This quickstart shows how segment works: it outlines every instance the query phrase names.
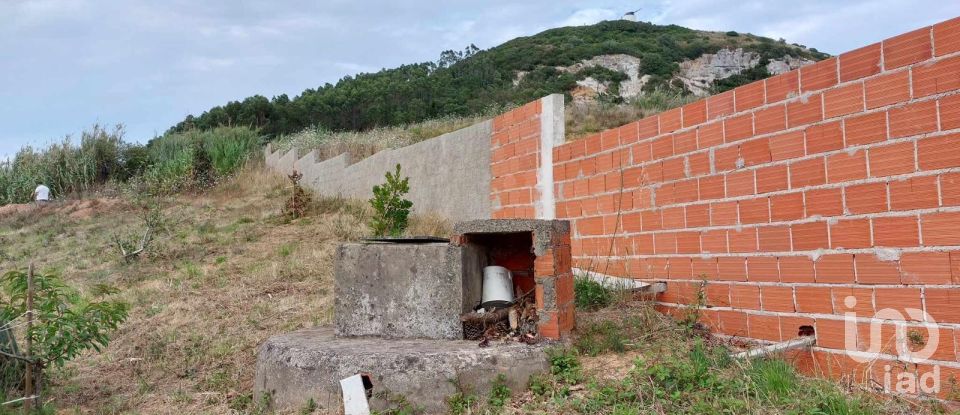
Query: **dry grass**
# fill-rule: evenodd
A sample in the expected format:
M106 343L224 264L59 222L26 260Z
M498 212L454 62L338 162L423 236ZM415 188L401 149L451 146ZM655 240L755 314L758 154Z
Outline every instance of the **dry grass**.
M693 102L702 98L674 91L660 90L654 90L646 93L627 102L618 104L598 101L573 103L567 106L565 111L566 135L567 141L583 138L590 134L621 126L652 115Z
M58 270L70 284L86 292L103 283L119 288L121 297L133 305L129 320L114 334L112 344L101 354L88 354L67 365L65 369L53 372L50 396L54 405L62 410L101 414L124 413L164 414L249 412L255 408L251 398L256 347L270 335L331 322L332 314L332 259L336 245L343 240L357 239L366 233L363 204L337 199L316 198L306 218L290 221L280 216L280 207L289 190L287 180L258 168L248 168L233 180L202 194L183 195L158 202L166 222L144 258L125 266L109 242L115 232L137 232L141 227L133 202L114 200L75 218L56 209L26 211L0 217L0 271L23 267L32 256L40 268Z

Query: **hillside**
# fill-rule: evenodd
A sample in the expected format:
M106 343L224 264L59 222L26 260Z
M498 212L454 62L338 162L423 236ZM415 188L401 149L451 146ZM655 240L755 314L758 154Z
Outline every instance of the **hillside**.
M605 21L594 25L551 29L532 36L514 39L491 49L481 50L472 45L462 51L444 51L437 62L415 63L371 73L345 77L336 83L306 90L292 98L282 94L271 99L257 95L215 107L197 116L189 116L169 130L206 129L223 125L254 126L269 137L295 133L310 127L354 131L383 126L407 124L438 117L471 115L497 108L526 102L551 93L564 93L573 98L592 100L600 98L616 102L634 99L652 91L667 91L682 95L705 95L737 86L826 57L823 53L784 41L733 32L704 32L673 25L662 26L643 22Z

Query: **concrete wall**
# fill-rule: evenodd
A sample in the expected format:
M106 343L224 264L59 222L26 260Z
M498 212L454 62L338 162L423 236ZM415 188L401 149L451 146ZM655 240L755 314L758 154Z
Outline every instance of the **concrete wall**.
M905 373L940 381L940 388L923 393L956 400L948 380L960 378L960 18L912 31L802 68L552 148L553 179L537 173L545 159L534 141L544 139L539 100L495 119L492 196L502 202L494 217L542 217L540 189L553 187L557 218L572 221L574 267L645 281L668 280L668 290L657 298L663 312L683 313L686 305L696 302L701 288L706 297L700 320L718 334L776 342L796 337L801 326L815 327L816 347L795 357L801 369L827 376L879 381Z
M352 164L348 153L318 163L313 151L299 158L295 149L283 155L273 151L268 147L265 154L266 164L278 172L288 174L295 169L304 174L303 183L323 195L365 199L372 197L372 186L383 183L385 173L394 169L396 164L401 164L403 175L410 177L410 193L406 197L414 203L414 213L436 213L453 221L490 218L491 214L490 191L490 138L492 122L487 121L406 147L383 151Z

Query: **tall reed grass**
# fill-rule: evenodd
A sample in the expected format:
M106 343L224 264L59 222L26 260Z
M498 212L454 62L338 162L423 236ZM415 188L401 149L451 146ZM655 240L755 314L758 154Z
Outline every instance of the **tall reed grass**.
M137 182L149 186L149 190L158 192L179 190L191 185L199 173L213 178L231 175L240 169L260 143L257 131L242 127L223 127L203 132L195 131L158 137L143 145L124 141L124 127L119 126L109 129L95 124L91 129L82 133L78 143L69 136L42 149L24 147L11 159L0 163L0 204L21 203L29 201L37 184L45 184L50 188L54 197L66 197L88 193L109 182Z

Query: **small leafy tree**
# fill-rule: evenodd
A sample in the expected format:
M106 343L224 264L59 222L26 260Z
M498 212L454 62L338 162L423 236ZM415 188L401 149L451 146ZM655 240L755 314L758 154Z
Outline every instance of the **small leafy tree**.
M96 301L83 297L75 290L64 284L57 275L36 273L33 278L34 292L32 328L24 334L33 342L30 351L2 350L15 356L22 352L28 355L20 358L34 366L38 385L42 377L42 370L51 365L59 367L88 350L100 351L109 344L109 333L114 330L127 318L129 306L125 303L117 301ZM13 321L22 319L27 310L28 275L21 271L11 271L2 276L2 297L0 301L0 321ZM117 291L99 289L104 294L111 294ZM36 390L39 396L39 386Z
M387 172L385 176L387 182L382 185L374 185L373 190L374 197L369 202L374 210L374 214L370 225L375 236L399 236L405 231L408 225L408 219L413 203L403 197L409 190L409 177L401 177L401 166L397 163L395 173Z

